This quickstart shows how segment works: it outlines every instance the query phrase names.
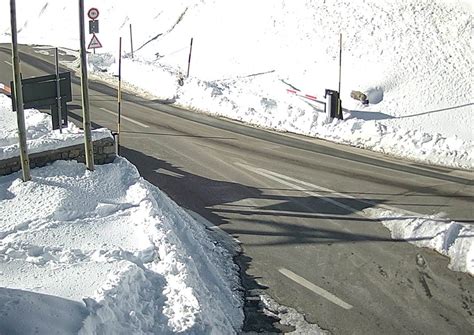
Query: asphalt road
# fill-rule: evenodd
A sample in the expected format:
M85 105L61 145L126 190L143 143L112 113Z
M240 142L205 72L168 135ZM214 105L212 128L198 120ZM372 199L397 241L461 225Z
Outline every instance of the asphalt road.
M255 296L261 293L268 294L281 304L292 307L304 314L307 320L335 334L472 334L474 329L474 282L472 276L447 269L448 259L431 250L418 248L404 241L391 239L388 230L379 222L362 215L360 211L365 208L382 205L423 214L445 213L451 219L473 224L473 206L474 192L472 172L427 166L310 138L252 128L239 123L187 111L125 93L122 114L129 118L122 121L121 154L137 166L143 177L163 190L180 205L210 221L242 242L243 253L235 259L240 266L247 297L245 331L278 332L281 326L259 312ZM95 125L116 129L116 90L97 82L90 82L92 120ZM22 47L22 70L24 78L53 72L51 51ZM0 82L9 82L11 75L9 50L0 45ZM80 121L79 81L75 78L73 86L75 100L70 104L73 118Z

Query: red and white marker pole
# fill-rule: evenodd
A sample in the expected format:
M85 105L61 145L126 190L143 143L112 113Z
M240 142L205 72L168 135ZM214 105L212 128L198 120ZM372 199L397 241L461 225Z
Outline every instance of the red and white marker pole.
M11 96L11 88L9 86L5 85L2 83L0 83L0 93L4 94L8 96Z
M317 97L313 95L307 94L304 93L298 90L291 89L287 89L287 92L313 101L317 101Z

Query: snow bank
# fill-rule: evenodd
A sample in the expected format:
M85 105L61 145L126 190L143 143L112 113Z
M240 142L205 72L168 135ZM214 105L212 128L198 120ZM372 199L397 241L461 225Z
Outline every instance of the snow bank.
M35 153L55 149L61 147L71 146L84 143L84 136L82 131L72 123L69 123L67 127L63 128L62 135L58 130L52 131L52 125L51 118L48 114L42 113L37 110L30 109L25 111L25 119L28 153ZM19 156L18 128L17 124L16 113L12 112L12 103L10 98L0 94L0 160ZM96 129L92 131L92 138L94 141L113 136L108 129L103 128L101 129Z
M392 238L397 239L404 239L420 247L426 247L435 250L444 255L450 258L449 268L455 271L467 272L474 275L474 228L472 224L462 223L447 220L440 215L424 217L420 215L413 216L405 214L401 214L394 211L381 208L368 208L363 211L370 217L375 218L383 223L391 232Z
M32 169L32 181L23 184L15 174L0 179L0 301L9 303L0 304L0 332L32 333L39 328L43 334L59 332L87 334L94 333L108 334L127 333L141 334L150 333L170 334L175 333L213 334L234 333L240 329L243 319L238 281L238 270L228 251L209 238L204 228L195 221L155 187L143 180L134 166L124 159L119 158L112 164L97 166L94 172L87 171L84 165L71 161L58 161L48 167ZM29 322L18 324L19 313L27 309ZM61 321L55 321L56 311L62 308ZM47 324L41 320L52 321Z
M87 3L100 9L101 31L99 37L104 47L93 61L101 71L116 72L118 36L128 37L129 24L133 24L135 51L135 59L124 59L123 78L130 86L151 97L167 100L200 111L228 117L264 127L319 137L424 162L455 167L472 168L474 151L473 119L471 26L472 8L468 2L459 0L359 1L301 1L295 2L266 0L258 1L244 0L237 3L215 0L182 0L167 2L136 1L132 7L111 0L91 1ZM77 17L77 8L55 1L19 2L20 41L24 43L44 43L77 49L77 26L70 24L71 18ZM287 95L286 89L294 87L323 99L324 88L336 89L338 77L338 33L343 33L342 98L346 121L326 122L321 104ZM189 40L194 37L191 75L182 87L177 84L177 78L187 71ZM8 41L7 8L0 13L0 40ZM371 105L365 106L349 97L351 90L364 91L369 97ZM53 25L69 27L54 34L50 34ZM128 43L124 43L125 57L130 57ZM106 80L114 82L110 75Z

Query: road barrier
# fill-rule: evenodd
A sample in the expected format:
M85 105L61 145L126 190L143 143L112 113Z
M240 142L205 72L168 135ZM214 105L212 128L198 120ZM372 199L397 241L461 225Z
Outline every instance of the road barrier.
M5 85L2 83L0 83L0 94L4 94L8 96L11 96L11 88L9 86Z
M305 98L313 101L317 101L317 97L313 95L302 93L301 91L292 89L287 89L287 92Z

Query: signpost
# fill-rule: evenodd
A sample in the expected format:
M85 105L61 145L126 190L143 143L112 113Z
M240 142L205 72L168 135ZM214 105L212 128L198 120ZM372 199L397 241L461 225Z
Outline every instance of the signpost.
M99 22L97 19L99 15L99 10L96 8L90 8L87 14L90 19L89 24L89 34L93 35L91 40L88 46L88 49L93 49L94 55L97 48L102 48L102 45L98 39L96 35L97 34L99 33Z

